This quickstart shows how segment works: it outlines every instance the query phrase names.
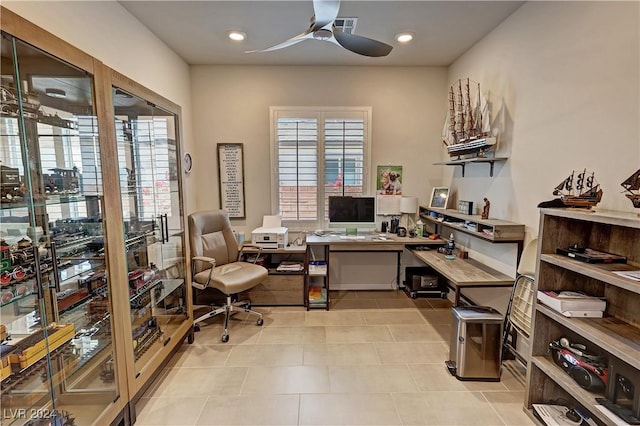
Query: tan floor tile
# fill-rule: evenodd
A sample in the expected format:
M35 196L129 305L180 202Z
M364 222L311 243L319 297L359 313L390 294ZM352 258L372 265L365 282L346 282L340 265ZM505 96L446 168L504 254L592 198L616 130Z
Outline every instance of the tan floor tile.
M161 426L194 425L207 400L207 396L188 396L190 397L152 398L142 398L140 402L136 407L136 415L137 413L136 425L154 425Z
M203 344L197 345L181 345L179 350L172 356L167 365L169 367L205 367L220 366L224 365L234 345L224 344L207 345Z
M367 325L375 325L398 324L402 325L417 324L425 324L425 321L421 315L415 310L381 310L383 311L361 312Z
M449 359L449 350L440 342L392 342L388 343L376 343L375 345L381 364L412 364L435 363L439 365Z
M405 365L361 365L357 366L352 365L348 366L330 366L329 371L331 383L331 393L379 393L419 391L407 366Z
M336 290L332 290L331 292L330 290L330 296L332 300L350 299L354 299L358 297L356 293L360 293L356 291Z
M520 392L525 390L526 378L526 368L516 360L504 361L501 376L502 383L511 391Z
M376 299L380 300L403 299L407 299L406 295L402 291L388 290L360 290L350 292L353 293L357 299Z
M426 300L428 301L430 306L435 309L447 309L452 307L453 306L452 302L447 299L437 299L431 298Z
M376 299L366 299L344 298L339 299L331 299L331 310L363 310L380 309Z
M392 337L387 326L335 326L331 327L326 327L326 343L340 343L371 342L392 341Z
M343 344L314 344L304 345L304 365L357 365L380 364L376 349L373 343L347 343Z
M235 320L230 322L228 330L230 338L229 341L230 344L248 344L255 343L259 337L264 327L257 326L254 322L248 322ZM221 339L224 319L214 319L201 323L201 330L195 333L195 344L202 344L206 345L217 344L222 344ZM209 321L215 320L215 322L211 323Z
M416 309L416 306L413 300L407 297L403 293L399 293L402 294L402 298L381 299L377 299L378 305L381 309Z
M153 395L155 397L173 397L217 395L218 394L239 395L244 380L247 373L247 368L243 367L228 367L199 368L174 368L169 371L162 382L157 387Z
M496 426L505 424L482 395L477 392L426 392L422 393L393 394L394 399L403 423L407 425L436 425L440 426L449 425L456 426L471 425Z
M254 366L301 365L303 360L303 346L300 344L293 345L287 344L261 344L259 345L236 345L231 352L227 360L226 365L233 366L245 366L249 367Z
M263 330L257 343L262 344L294 344L317 343L325 343L326 339L325 331L325 327L310 327L301 326L297 327L268 327Z
M506 424L511 426L532 425L534 424L530 418L523 412L524 402L524 392L484 392L484 396Z
M283 326L287 327L296 326L301 326L305 325L306 312L298 311L274 311L267 314L263 316L264 322L264 327L276 327Z
M390 325L389 329L393 337L394 341L401 342L437 342L445 340L442 333L437 326L433 326L426 324L421 325Z
M420 309L420 314L425 320L428 324L435 325L450 325L452 322L452 318L453 318L451 309Z
M256 395L230 396L218 396L210 397L204 406L201 414L195 424L211 426L218 425L298 425L299 395Z
M242 395L258 393L259 394L290 394L313 393L329 393L330 389L328 368L324 366L277 366L273 367L250 367L244 385L242 388Z
M316 394L314 395L301 395L300 414L299 425L402 425L394 403L390 394Z
M306 318L305 326L330 326L343 325L347 326L366 325L361 312L347 311L329 311L327 312L319 310L308 311Z
M451 375L445 366L444 362L441 364L412 364L408 366L416 383L421 391L507 391L507 388L500 382L476 381L461 381Z

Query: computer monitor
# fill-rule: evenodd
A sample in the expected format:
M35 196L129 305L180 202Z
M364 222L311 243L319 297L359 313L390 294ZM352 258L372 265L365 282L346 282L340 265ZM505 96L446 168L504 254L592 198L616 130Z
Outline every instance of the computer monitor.
M345 229L349 233L354 230L363 229L376 229L375 201L375 197L330 196L329 195L328 203L329 227Z

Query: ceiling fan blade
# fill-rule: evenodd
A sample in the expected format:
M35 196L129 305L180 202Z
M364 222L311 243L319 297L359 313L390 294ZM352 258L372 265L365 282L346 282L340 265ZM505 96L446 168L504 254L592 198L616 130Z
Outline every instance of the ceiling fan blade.
M343 47L355 53L366 56L373 57L379 57L388 55L391 51L393 47L385 43L364 37L343 32L344 31L334 30L333 34L338 43Z
M314 0L313 3L315 18L315 22L313 26L313 31L324 27L329 24L333 24L338 14L340 5L340 0Z
M272 51L280 49L291 46L300 42L306 39L313 38L313 33L309 30L305 31L305 32L295 36L281 43L271 47L261 50L257 50L245 51L245 53L256 53Z

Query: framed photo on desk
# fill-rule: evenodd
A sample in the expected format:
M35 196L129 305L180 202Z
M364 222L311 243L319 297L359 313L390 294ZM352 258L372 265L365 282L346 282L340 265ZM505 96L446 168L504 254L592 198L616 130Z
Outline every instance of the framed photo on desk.
M449 188L445 187L434 187L431 196L429 204L429 208L438 208L447 209L447 203L449 195Z

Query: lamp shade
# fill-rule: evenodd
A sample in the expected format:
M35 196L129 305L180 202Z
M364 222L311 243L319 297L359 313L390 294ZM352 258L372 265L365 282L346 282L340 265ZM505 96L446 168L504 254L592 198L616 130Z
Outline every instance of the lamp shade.
M417 212L418 208L418 198L416 197L407 197L403 196L401 199L400 205L400 209L401 213L405 213L414 214Z

